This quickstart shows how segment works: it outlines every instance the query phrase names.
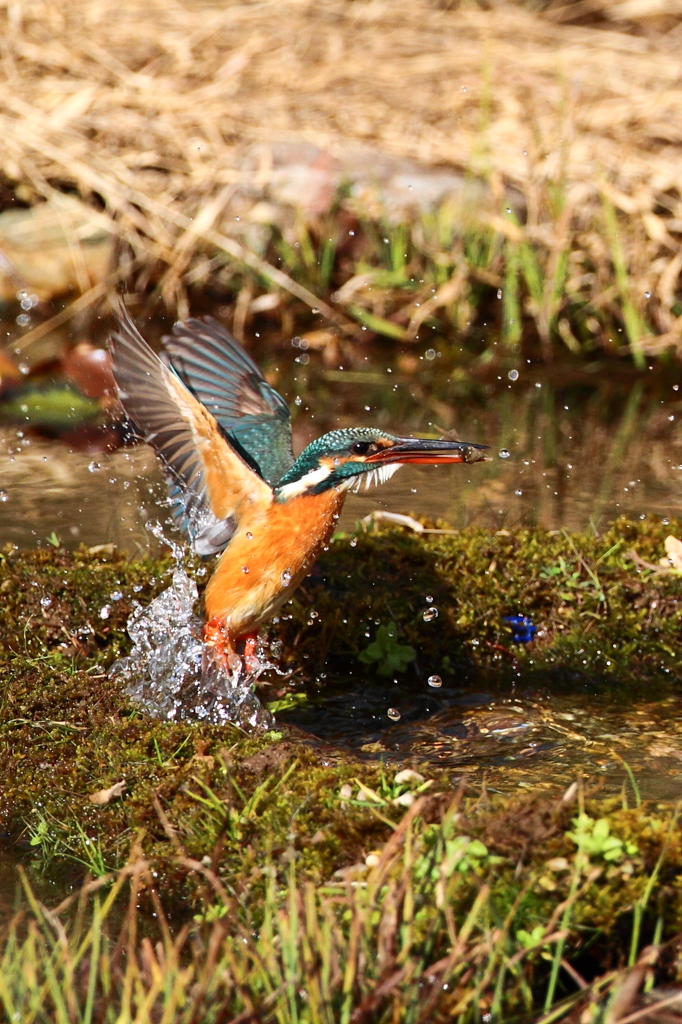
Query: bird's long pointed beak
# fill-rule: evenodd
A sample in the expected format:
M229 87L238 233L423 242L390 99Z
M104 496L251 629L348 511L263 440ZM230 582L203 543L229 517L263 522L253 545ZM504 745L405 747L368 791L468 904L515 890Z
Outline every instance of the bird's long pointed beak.
M367 462L384 464L393 463L415 464L436 463L470 463L482 461L486 458L482 453L487 450L488 446L456 441L408 438L399 438L397 443L369 456Z

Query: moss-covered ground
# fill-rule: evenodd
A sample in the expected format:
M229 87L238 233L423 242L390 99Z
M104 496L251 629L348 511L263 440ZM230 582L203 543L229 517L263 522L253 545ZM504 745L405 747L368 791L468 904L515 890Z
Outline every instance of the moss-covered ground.
M45 877L77 879L80 865L97 878L132 878L146 908L159 898L182 938L175 947L170 932L150 954L103 972L101 935L81 945L84 914L98 932L108 903L86 907L62 940L59 969L74 987L62 1017L54 1007L40 1020L81 1020L68 1006L100 1006L102 1021L126 1000L150 1000L142 1020L307 1020L477 1019L489 1011L499 1021L569 996L599 1013L623 979L607 971L634 965L646 942L669 940L682 929L682 838L673 805L639 801L636 789L608 801L589 796L593 780L520 792L469 781L413 756L418 776L399 765L356 759L330 743L311 742L283 719L277 731L254 738L231 728L149 719L108 677L108 668L129 646L124 627L134 599L145 603L168 584L168 561L130 561L108 549L70 553L55 545L33 552L4 551L0 568L0 824L8 846ZM416 535L401 529L371 529L337 537L271 633L289 677L273 677L261 692L289 704L314 704L323 716L326 690L354 680L370 691L395 674L399 691L434 673L457 683L494 679L500 688L539 680L555 694L588 686L615 700L674 699L680 687L682 573L661 565L666 536L682 534L682 523L618 522L600 537L533 530ZM20 1012L41 990L47 1007L44 961L54 962L54 929L35 903L33 924L15 923L5 941L0 994L7 1013ZM522 614L538 629L533 643L517 643L505 616ZM124 779L125 791L107 803L89 799ZM137 947L129 912L117 949ZM78 983L69 957L92 961ZM660 959L668 974L677 972L673 946ZM125 980L133 962L139 967L134 998ZM25 973L29 957L44 966Z

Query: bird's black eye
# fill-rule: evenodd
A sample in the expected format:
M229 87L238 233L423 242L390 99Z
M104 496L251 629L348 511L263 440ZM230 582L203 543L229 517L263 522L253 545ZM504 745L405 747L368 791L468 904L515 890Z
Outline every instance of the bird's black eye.
M372 443L368 442L357 442L352 445L350 450L353 455L366 455L369 451L375 447Z

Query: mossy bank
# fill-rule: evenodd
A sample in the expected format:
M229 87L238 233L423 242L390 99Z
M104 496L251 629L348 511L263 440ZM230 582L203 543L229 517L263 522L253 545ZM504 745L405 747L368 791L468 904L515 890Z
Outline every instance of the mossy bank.
M207 922L224 919L221 890L245 927L259 927L283 894L309 890L354 914L356 884L376 889L366 942L384 941L371 930L409 926L409 953L442 982L454 935L467 919L479 942L475 972L432 1004L459 1013L535 1005L538 986L554 998L573 985L553 964L565 957L589 978L610 966L634 962L643 942L672 936L682 927L682 902L677 877L682 858L682 840L672 805L642 802L630 784L617 799L596 801L594 780L575 772L525 791L491 769L486 782L421 757L418 745L400 764L364 752L360 761L333 742L321 742L282 722L277 732L250 738L233 728L151 720L108 677L108 668L129 646L124 627L134 599L145 603L169 583L167 561L130 561L110 550L68 552L53 544L36 552L5 551L0 568L1 693L0 742L0 811L6 844L49 875L79 863L98 876L143 858L144 889L161 891L168 914ZM390 684L399 695L439 674L443 690L482 678L501 694L541 684L548 694L592 691L611 701L661 698L670 716L680 684L682 576L666 556L665 538L682 534L682 523L618 522L602 536L578 536L539 530L418 534L374 528L338 537L270 633L289 676L269 678L260 694L274 706L324 711L326 695L360 682L367 692ZM339 1005L356 1006L360 974L338 987ZM426 998L413 970L383 995L390 1002L407 982ZM526 644L509 616L525 616L534 639Z

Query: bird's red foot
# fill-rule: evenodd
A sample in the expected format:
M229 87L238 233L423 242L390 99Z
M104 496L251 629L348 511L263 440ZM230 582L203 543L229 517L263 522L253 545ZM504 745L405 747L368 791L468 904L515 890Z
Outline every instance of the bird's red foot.
M216 649L216 651L222 654L235 652L229 636L225 627L224 621L218 618L213 618L206 623L204 627L204 641L207 645Z
M258 634L255 632L246 635L242 638L244 641L244 650L243 654L245 658L255 656L257 650Z
M231 638L226 628L224 621L218 618L213 618L207 622L204 628L204 643L213 666L218 668L228 676L232 676L234 672L240 672L242 665L242 660L236 652ZM203 659L208 662L208 658Z

